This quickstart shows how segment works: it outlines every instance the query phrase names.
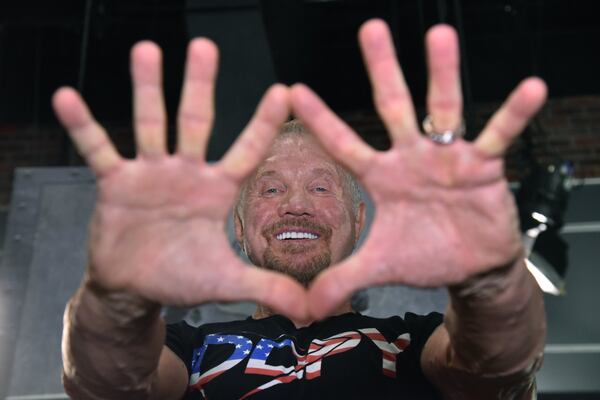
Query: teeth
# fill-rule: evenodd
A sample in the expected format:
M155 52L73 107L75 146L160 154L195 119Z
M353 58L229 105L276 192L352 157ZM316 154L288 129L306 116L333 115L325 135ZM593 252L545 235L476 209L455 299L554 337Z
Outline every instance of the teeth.
M296 239L309 239L313 240L318 238L318 236L314 234L305 232L287 231L289 232L284 232L277 235L276 238L277 240Z

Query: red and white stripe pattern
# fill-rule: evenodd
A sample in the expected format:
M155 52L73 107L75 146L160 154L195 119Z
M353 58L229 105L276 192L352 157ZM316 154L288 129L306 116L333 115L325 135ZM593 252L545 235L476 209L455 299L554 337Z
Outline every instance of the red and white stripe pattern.
M313 340L306 355L299 355L293 345L292 348L297 359L297 364L286 368L280 365L279 368L285 368L286 373L256 388L242 396L241 399L246 398L258 392L283 383L288 383L296 379L302 379L304 376L307 379L313 379L320 376L321 372L321 363L323 358L327 357L347 351L357 346L361 339L361 335L357 332L350 331L338 334L323 340L317 339ZM257 373L262 373L268 375L273 375L277 368L276 366L267 366L266 360L254 360L250 359L248 366L252 365L251 371L247 367L246 372Z
M250 374L255 374L277 376L284 374L289 374L293 371L297 371L303 369L306 362L306 355L302 355L297 351L295 343L290 339L285 339L279 342L272 340L262 338L255 347L252 353L245 369L245 373ZM282 365L277 365L267 364L267 360L271 353L274 351L288 350L288 348L292 350L292 352L297 360L297 365L286 367Z
M293 339L287 338L278 341L262 338L252 350L252 341L242 336L223 335L225 336L209 335L204 344L198 351L196 363L193 363L194 370L191 376L189 389L204 392L204 385L236 365L248 356L249 359L245 370L245 374L272 375L273 379L250 391L240 398L243 399L274 386L302 379L310 380L321 376L322 359L348 351L358 346L363 336L372 341L382 353L382 371L384 375L393 378L397 376L396 365L397 355L406 349L410 343L410 334L406 333L399 335L394 341L390 342L375 328L364 328L357 331L348 331L323 339L313 339L305 355L299 352ZM232 353L226 361L202 373L201 368L203 357L208 345L227 344L232 345ZM268 364L267 361L272 351L292 350L297 364L289 366Z
M387 376L394 378L396 377L396 356L401 352L410 344L410 337L409 333L405 333L397 337L397 339L390 343L386 339L377 329L373 328L358 329L358 330L368 337L382 352L382 361L383 373Z
M323 340L315 339L311 342L307 356L306 375L306 379L313 379L321 375L321 363L323 358L335 355L349 350L357 346L361 339L360 333L354 331L350 331L335 335Z

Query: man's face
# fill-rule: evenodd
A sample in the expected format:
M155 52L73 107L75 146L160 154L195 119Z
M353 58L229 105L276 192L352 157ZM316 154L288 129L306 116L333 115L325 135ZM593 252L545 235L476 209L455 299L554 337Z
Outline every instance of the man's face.
M352 251L362 228L364 217L364 207L362 203L357 216L353 211L352 199L339 168L310 135L289 135L276 141L266 159L249 180L241 214L236 217L236 235L251 261L255 264L290 275L306 286L322 270L348 256Z

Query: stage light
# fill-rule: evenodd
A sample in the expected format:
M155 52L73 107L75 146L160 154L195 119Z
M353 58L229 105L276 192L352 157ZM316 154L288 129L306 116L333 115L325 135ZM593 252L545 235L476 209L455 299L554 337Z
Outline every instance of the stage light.
M526 265L544 292L555 295L565 295L565 276L568 265L568 244L560 237L560 232L571 186L570 179L573 172L573 165L567 161L560 161L549 165L543 166L536 165L529 176L521 182L520 188L517 194L517 201L523 238L527 254Z

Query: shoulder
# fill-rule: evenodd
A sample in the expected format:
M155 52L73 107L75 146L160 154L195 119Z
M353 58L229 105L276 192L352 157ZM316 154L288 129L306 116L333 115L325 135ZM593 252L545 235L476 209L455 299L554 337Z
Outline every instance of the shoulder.
M403 317L397 316L383 317L376 317L364 315L357 313L347 314L338 318L344 317L346 323L359 327L364 326L369 326L385 328L401 331L401 330L412 331L433 330L443 322L444 316L436 311L425 315L421 315L408 312ZM334 316L332 323L336 323Z
M167 325L167 340L171 336L178 337L182 337L193 342L202 341L204 337L216 334L231 334L248 332L253 333L289 331L294 325L284 317L278 316L273 316L262 319L254 319L250 317L242 320L208 323L197 326L193 326L184 321Z
M167 325L167 340L171 336L177 336L186 338L190 340L198 339L210 334L218 332L234 332L257 328L259 324L258 321L248 318L248 319L223 322L217 322L204 324L197 326L193 326L182 320L182 321L170 324Z
M422 347L428 338L432 333L443 321L443 315L437 312L433 312L426 315L419 315L411 313L406 313L404 317L394 316L381 318L364 315L357 313L350 313L337 316L331 317L317 324L316 329L321 335L326 334L330 335L335 333L357 331L363 335L372 338L380 336L390 342L395 340L402 336L419 347Z
M435 311L425 315L421 315L407 312L404 316L403 320L405 325L411 330L424 334L428 332L427 336L433 332L439 325L443 323L444 319L444 315Z

